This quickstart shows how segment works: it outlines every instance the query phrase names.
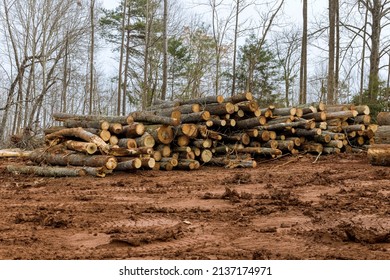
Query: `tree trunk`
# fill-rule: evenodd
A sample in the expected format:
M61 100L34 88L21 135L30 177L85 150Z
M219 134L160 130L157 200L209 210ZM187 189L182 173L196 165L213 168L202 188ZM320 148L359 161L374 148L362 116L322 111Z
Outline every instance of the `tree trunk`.
M367 155L369 160L372 165L389 166L390 166L390 145L388 144L378 144L374 145L371 145L367 152Z
M45 167L37 166L28 166L12 165L8 165L6 168L8 172L14 173L17 174L31 174L39 176L50 177L72 177L85 176L87 172L85 170L81 169L74 168L68 167L57 167L43 166Z
M104 153L108 154L110 149L109 145L104 142L101 138L81 128L67 128L69 129L64 129L54 133L46 135L46 139L49 140L53 140L57 138L76 137L77 137L84 140L84 141L89 142L96 144L99 149Z

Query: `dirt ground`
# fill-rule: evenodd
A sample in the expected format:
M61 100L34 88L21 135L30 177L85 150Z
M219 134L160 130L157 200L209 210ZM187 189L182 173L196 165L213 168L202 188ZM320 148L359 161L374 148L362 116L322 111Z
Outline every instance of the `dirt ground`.
M390 259L390 168L371 166L364 155L344 155L321 156L316 163L313 155L283 158L275 161L259 162L258 167L253 169L226 169L218 167L203 167L197 171L138 171L134 173L116 173L105 178L84 177L76 178L48 178L10 174L5 171L6 164L29 164L19 159L0 159L0 259L226 259L277 259Z

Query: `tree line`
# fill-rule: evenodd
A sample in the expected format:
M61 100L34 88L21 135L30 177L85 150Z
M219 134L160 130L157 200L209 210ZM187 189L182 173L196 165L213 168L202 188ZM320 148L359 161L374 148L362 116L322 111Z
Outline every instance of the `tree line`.
M388 108L390 73L389 23L390 0L329 0L320 11L320 0L302 0L299 4L300 14L292 20L286 10L292 4L290 0L267 1L241 0L195 0L190 4L176 0L122 0L115 9L106 9L96 0L0 0L0 143L25 128L35 131L53 124L51 116L54 112L124 115L133 110L146 108L155 99L169 100L194 98L206 95L223 95L227 97L248 90L264 105L292 106L322 101L329 104L342 103L364 103L381 110ZM115 65L108 65L102 56L115 56ZM107 68L116 70L108 72Z

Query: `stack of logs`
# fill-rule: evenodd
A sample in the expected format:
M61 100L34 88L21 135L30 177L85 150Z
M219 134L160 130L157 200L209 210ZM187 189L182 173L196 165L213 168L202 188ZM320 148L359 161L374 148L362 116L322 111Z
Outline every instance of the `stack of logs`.
M390 112L380 112L377 116L378 129L375 134L374 140L375 144L370 146L367 152L370 163L374 165L390 166Z
M191 170L207 164L229 167L255 167L259 158L274 158L286 154L312 153L327 154L353 151L357 148L372 143L377 126L372 124L368 107L348 105L326 106L321 103L316 106L310 106L299 108L277 108L273 105L262 109L250 93L245 93L227 98L220 96L211 96L183 101L156 102L146 110L132 113L125 117L117 116L76 115L61 113L53 114L55 120L61 122L62 126L52 127L45 131L47 144L46 148L33 151L30 156L35 163L65 166L81 166L86 173L102 176L114 170L124 171L138 169L170 170L174 169Z

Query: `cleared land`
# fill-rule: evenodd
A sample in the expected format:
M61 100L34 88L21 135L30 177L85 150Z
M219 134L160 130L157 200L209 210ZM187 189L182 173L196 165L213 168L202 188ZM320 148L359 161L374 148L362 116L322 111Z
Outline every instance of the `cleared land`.
M48 178L10 174L4 169L7 164L29 164L19 159L0 159L0 259L390 259L390 168L369 165L365 154L342 154L329 156L322 156L314 163L316 157L312 155L288 157L273 161L261 162L253 169L230 169L206 167L196 171L137 171L133 173L116 173L105 178L84 177L76 178Z

